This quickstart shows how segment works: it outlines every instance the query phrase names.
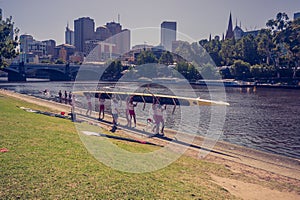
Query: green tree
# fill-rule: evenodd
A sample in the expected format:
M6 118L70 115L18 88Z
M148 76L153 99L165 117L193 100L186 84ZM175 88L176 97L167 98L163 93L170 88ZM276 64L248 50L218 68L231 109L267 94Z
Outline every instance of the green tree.
M199 43L207 52L213 60L215 62L216 66L221 66L221 63L222 59L219 54L220 51L222 46L221 41L214 39L210 41L205 40L201 40Z
M219 73L216 68L216 67L213 66L209 64L207 65L206 65L202 67L200 73L201 71L201 76L206 79L217 79L219 78L218 73Z
M235 47L235 40L233 39L228 39L224 41L223 40L221 47L221 51L220 49L219 55L222 59L222 64L227 66L232 65L234 61Z
M188 63L186 62L180 62L176 64L175 69L176 70L180 73L186 78L189 76L187 76L188 72Z
M261 63L265 63L268 65L270 65L271 61L271 54L273 47L274 49L274 43L273 45L271 31L267 29L261 29L259 32L258 36L255 39L255 40L257 44L257 52L259 59L260 65Z
M41 63L48 63L48 64L52 62L49 60L42 60Z
M299 66L300 46L300 19L298 19L291 22L290 26L286 27L287 28L275 34L274 38L274 42L277 48L279 56L282 62L279 64L284 65L283 62L286 63L285 65L288 69L293 71L292 79L293 78L295 78L297 69Z
M106 79L113 80L117 80L122 76L121 72L123 71L123 67L121 63L121 61L117 60L113 61L110 64L105 70L102 76L102 78L108 80Z
M273 41L274 45L273 52L274 63L278 73L278 77L283 76L281 75L288 76L291 78L295 78L296 76L297 70L299 66L300 48L300 20L298 19L293 21L289 21L287 14L283 13L278 13L275 19L272 19L267 22L268 27L273 30Z
M238 80L246 80L246 79L251 77L250 68L250 64L241 60L235 60L233 65L231 66L231 70L230 70L233 77Z
M150 63L157 63L158 61L156 57L153 53L153 52L148 50L146 51L142 51L137 57L137 64L140 65Z
M271 66L263 64L257 64L252 66L251 66L250 70L251 74L254 78L272 78L276 77L276 69L271 64Z
M252 64L252 65L257 63L258 61L258 55L256 50L257 48L256 43L252 34L250 34L243 37L239 40L236 43L234 51L235 59L239 59L249 63Z
M287 14L285 13L278 12L280 13L277 14L275 19L271 19L267 21L266 26L269 27L275 34L277 31L281 31L283 30L289 26L291 22L290 23L289 18Z
M164 51L166 52L163 52L159 60L159 63L162 64L166 65L170 65L174 63L173 56L169 51Z
M62 59L57 59L55 62L55 64L65 64L65 61Z
M13 27L14 23L12 21L12 17L5 19L4 21L1 17L0 20L0 68L2 68L8 66L8 64L7 59L11 59L15 58L18 54L18 52L16 50L16 48L18 44L18 38L17 33L18 35L18 29L14 29L13 31ZM12 33L16 34L15 38L13 39L12 40L11 35Z
M200 79L201 77L200 73L199 72L194 65L191 64L187 62L178 62L175 67L175 71L176 70L183 76L188 80L191 81L195 81Z

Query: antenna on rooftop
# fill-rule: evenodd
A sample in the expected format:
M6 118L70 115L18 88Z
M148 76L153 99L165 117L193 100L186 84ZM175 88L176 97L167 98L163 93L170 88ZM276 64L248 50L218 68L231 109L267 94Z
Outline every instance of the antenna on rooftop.
M118 23L120 23L120 14L118 14Z

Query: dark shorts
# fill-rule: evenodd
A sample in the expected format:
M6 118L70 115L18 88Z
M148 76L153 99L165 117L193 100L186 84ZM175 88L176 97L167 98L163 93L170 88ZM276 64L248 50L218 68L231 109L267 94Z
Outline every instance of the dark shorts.
M129 110L129 114L131 115L135 115L135 114L134 110Z
M100 105L100 110L104 110L104 105Z

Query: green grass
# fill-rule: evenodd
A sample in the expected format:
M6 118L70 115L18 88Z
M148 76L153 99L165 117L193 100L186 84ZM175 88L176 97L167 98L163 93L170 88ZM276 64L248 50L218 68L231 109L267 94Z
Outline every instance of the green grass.
M116 171L98 161L88 151L82 141L83 137L78 134L73 123L68 120L22 111L17 106L29 107L35 109L46 110L48 109L26 103L4 96L0 96L0 148L7 148L10 152L0 153L0 199L125 199L236 199L230 193L223 188L211 182L209 174L213 173L229 177L232 173L223 166L210 163L184 156L165 168L154 172L137 174ZM130 152L144 152L155 151L159 147L112 140L114 144Z

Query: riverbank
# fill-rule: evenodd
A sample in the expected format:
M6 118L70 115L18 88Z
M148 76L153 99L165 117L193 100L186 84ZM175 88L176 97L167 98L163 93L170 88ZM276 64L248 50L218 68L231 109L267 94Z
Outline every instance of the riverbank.
M1 148L7 147L10 151L1 155L1 164L4 170L1 174L1 181L0 197L13 197L14 190L19 195L25 194L29 197L41 198L46 197L61 198L65 195L70 195L82 198L89 194L93 197L112 198L161 198L173 198L188 199L193 198L210 199L233 199L239 197L246 199L299 199L300 191L299 160L265 153L226 143L220 142L215 146L214 150L225 154L211 152L206 158L198 159L199 149L190 147L184 156L166 168L155 172L140 175L116 172L96 161L86 151L79 139L73 124L67 120L23 112L15 106L21 106L39 109L44 109L56 112L70 112L70 106L12 92L1 90L0 94L1 123L2 121L0 135L5 139L1 140ZM133 138L137 135L132 131L124 129L115 133ZM130 144L118 141L118 145L132 146L136 149L149 148L141 144ZM157 144L164 145L169 142L158 138L149 138L149 141ZM202 138L197 137L194 143L195 147L201 145ZM110 127L106 124L101 124L97 123L105 129ZM171 131L167 131L167 137L173 137ZM12 178L8 178L10 174L14 174ZM28 174L22 172L23 168ZM51 183L54 189L50 189ZM34 103L29 104L24 102Z

